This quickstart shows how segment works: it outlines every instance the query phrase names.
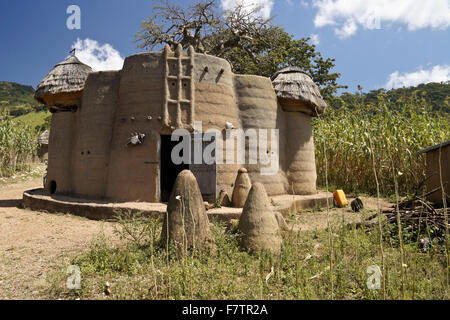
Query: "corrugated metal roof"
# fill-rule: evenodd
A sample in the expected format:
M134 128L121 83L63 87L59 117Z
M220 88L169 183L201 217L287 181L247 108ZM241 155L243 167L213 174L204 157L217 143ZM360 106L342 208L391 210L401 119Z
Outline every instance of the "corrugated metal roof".
M447 141L424 149L423 149L417 152L416 155L420 155L420 154L429 152L430 151L436 150L442 147L442 148L447 146L450 145L450 140Z

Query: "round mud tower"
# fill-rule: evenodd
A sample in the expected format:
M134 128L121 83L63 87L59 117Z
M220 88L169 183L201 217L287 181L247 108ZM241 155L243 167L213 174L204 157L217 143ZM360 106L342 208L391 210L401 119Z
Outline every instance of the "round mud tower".
M164 247L169 243L174 242L178 249L196 248L206 251L215 252L215 245L201 193L196 179L192 172L188 170L183 170L177 177L169 200L161 234L161 240Z
M280 231L276 217L271 209L270 203L264 187L261 183L255 183L250 191L239 222L238 228L243 234L241 245L243 249L253 252L265 249L270 251L274 254L278 254L281 249L281 244L282 240Z
M251 181L248 174L247 169L243 168L240 168L237 175L232 195L232 203L233 207L238 208L243 208L247 199L250 189L252 186Z

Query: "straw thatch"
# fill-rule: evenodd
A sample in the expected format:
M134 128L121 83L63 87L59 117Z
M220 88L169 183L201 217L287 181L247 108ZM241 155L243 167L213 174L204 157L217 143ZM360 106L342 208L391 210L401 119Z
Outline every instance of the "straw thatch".
M275 73L271 78L275 91L280 102L286 111L300 111L314 116L324 113L327 105L321 96L319 88L313 81L309 75L299 67L287 67Z
M38 144L43 145L48 145L49 143L49 132L50 134L49 130L45 130L38 138Z
M47 104L47 100L46 97L59 94L80 92L84 89L84 85L89 73L92 71L91 67L80 62L76 56L72 55L64 61L54 66L54 67L39 84L35 93L35 98L42 103Z

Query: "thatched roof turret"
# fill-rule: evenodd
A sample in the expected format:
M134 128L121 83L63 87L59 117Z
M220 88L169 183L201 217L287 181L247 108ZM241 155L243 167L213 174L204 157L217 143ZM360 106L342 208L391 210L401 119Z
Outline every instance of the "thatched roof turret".
M285 111L297 111L306 113L312 116L316 116L325 112L327 104L326 103L321 96L319 88L305 71L298 67L287 67L277 72L271 77L272 83L280 103Z
M45 104L49 107L51 111L69 109L73 109L78 106L79 106L85 82L89 74L92 70L91 67L80 62L76 56L72 55L62 62L57 64L46 76L40 83L37 88L35 94L35 99L40 102Z
M50 134L49 130L45 130L38 138L38 143L41 145L48 145L49 143L49 134Z

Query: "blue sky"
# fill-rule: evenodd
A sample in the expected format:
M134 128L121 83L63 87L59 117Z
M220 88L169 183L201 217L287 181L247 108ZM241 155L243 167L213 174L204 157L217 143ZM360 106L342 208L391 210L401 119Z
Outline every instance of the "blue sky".
M283 27L297 38L313 36L317 43L317 49L325 57L336 58L336 71L342 74L339 83L349 85L348 91L354 92L358 83L367 91L383 87L396 87L413 85L423 82L450 80L450 0L243 0L248 3L258 2L264 9L261 14L275 15L274 22ZM77 46L81 49L80 58L98 69L118 68L125 57L141 51L133 41L142 20L151 15L154 2L149 0L93 0L87 1L43 0L39 1L17 0L0 2L0 81L11 81L36 86L51 68L66 57L71 48L79 40ZM81 30L70 30L66 28L67 7L73 4L81 7ZM93 49L101 49L107 60L100 62ZM233 5L237 0L221 0L225 7ZM183 0L184 5L191 2Z

